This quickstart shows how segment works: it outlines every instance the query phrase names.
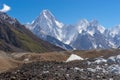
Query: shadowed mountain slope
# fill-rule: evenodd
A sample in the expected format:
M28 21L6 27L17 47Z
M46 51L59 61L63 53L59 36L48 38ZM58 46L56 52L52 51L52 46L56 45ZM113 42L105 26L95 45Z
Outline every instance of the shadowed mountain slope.
M42 40L41 40L34 35L27 29L22 25L15 19L8 16L7 14L3 13L0 12L0 50L15 52L14 51L20 52L18 51L23 51L38 52L44 52L53 51L57 51L64 50L51 44Z

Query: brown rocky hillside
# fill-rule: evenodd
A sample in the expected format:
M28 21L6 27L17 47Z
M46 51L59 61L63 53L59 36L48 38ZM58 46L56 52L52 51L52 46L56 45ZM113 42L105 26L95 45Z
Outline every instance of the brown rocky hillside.
M36 52L42 52L55 51L59 51L64 50L51 44L45 41L41 40L34 35L27 29L22 25L15 19L8 16L7 14L3 13L0 12L0 50L13 52L15 51L19 52L23 51Z

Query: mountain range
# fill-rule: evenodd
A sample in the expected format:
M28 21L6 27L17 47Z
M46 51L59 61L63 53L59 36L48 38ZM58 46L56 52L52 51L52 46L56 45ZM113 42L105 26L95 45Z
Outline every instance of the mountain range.
M116 48L120 46L120 25L117 26L112 28L113 29L107 29L101 25L100 25L98 21L96 20L89 21L85 19L81 20L76 24L72 25L64 24L56 19L54 15L48 10L43 10L40 14L32 23L28 24L26 24L26 28L27 28L33 32L34 34L40 38L53 44L67 50L73 50L71 49L81 50L98 49L103 49Z
M0 50L11 52L22 52L20 51L24 52L22 51L37 52L43 52L54 51L58 51L63 50L63 49L49 43L40 39L33 34L32 32L27 29L26 29L24 25L20 24L18 20L7 15L6 13L0 12Z

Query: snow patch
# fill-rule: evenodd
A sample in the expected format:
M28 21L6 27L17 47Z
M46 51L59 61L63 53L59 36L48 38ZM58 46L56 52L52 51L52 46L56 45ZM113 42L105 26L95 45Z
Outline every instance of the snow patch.
M120 64L120 55L117 55L116 60L116 62Z
M96 69L88 68L86 69L91 72L96 72Z
M78 71L82 71L84 70L77 67L75 67L74 70Z
M98 58L94 63L98 64L102 63L106 63L108 61L106 59L102 58Z
M67 44L69 45L71 41L69 40L68 40L64 43Z
M103 33L104 33L105 29L103 26L99 26L97 27L100 32Z
M109 46L113 47L111 48L116 48L116 46L113 42L109 41Z
M71 54L71 56L65 61L68 62L78 60L85 60L83 58L77 55L73 54Z
M96 43L93 43L93 46L96 50L97 46Z
M24 59L25 62L28 62L29 60L29 58Z
M44 74L49 73L49 71L43 71Z
M97 45L101 48L102 48L102 45L101 44Z
M89 34L92 36L94 36L94 33L96 32L92 31L88 31L88 35Z
M63 24L55 20L56 25L60 28L64 27L63 26Z
M118 65L110 65L112 66L108 67L108 71L115 74L120 74L120 66Z
M115 57L116 56L112 56L108 58L107 62L110 63L116 62Z

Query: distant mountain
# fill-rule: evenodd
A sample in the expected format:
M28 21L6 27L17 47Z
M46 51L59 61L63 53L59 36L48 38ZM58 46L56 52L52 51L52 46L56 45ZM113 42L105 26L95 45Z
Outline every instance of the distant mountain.
M52 14L51 12L47 10L43 10L41 14L39 14L41 15L37 17L32 23L33 24L28 24L25 26L29 29L36 35L40 38L51 43L64 49L69 50L74 49L72 47L68 45L63 43L61 39L63 35L62 34L62 28L64 25L65 24L61 23L58 21L56 19Z
M119 47L120 45L120 25L117 26L113 28L109 31L109 36L111 40L116 47Z
M112 29L105 29L102 25L101 26L97 20L89 21L85 19L81 20L81 21L74 25L67 25L62 23L57 20L49 10L43 10L39 16L30 24L29 24L25 26L29 29L36 35L40 38L47 41L52 43L53 44L61 47L65 49L72 49L69 47L70 48L66 48L66 44L67 46L71 46L74 49L80 50L97 49L101 49L116 48L120 46L120 26L118 26ZM49 39L47 38L49 35Z
M74 40L69 44L71 45L77 49L87 50L85 49L89 50L87 49L99 49L97 48L102 49L110 48L113 46L109 44L109 41L108 41L106 36L104 35L105 29L103 26L99 25L98 21L94 20L90 22L89 22L86 20L81 20L76 26L77 29L75 30L78 32L74 38Z
M45 41L41 40L34 35L33 34L33 33L29 31L29 30L25 28L26 27L22 25L15 19L10 17L5 13L0 12L0 50L8 51L12 52L17 51L17 52L22 51L39 52L44 52L57 50L56 51L64 50L51 44Z

